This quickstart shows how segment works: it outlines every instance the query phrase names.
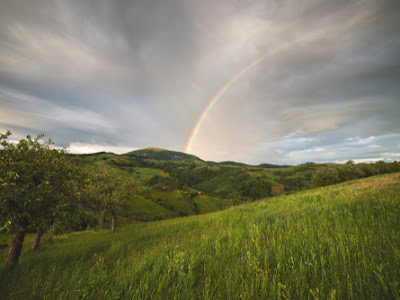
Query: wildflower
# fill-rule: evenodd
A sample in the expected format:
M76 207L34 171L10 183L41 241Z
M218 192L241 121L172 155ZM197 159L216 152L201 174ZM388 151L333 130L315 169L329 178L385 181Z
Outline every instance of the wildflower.
M305 264L308 264L307 260L306 262L305 260Z

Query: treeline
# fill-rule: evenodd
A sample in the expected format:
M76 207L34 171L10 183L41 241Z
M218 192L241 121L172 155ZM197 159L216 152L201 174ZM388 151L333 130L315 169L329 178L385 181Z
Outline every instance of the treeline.
M312 177L316 170L321 167L321 166L311 162L307 162L307 163L290 168L273 171L273 174L277 177L276 181L284 186L284 190L287 192L291 192L300 190L310 188Z
M78 165L66 154L65 150L55 148L51 140L40 142L44 135L39 135L34 139L29 136L16 143L9 140L10 131L4 134L0 134L0 230L13 233L13 237L5 264L17 263L20 255L26 232L37 232L32 248L34 250L38 247L43 233L51 229L60 232L85 229L99 220L99 226L103 227L105 214L110 214L112 219L112 231L116 229L116 216L115 209L119 206L136 190L132 181L122 178L110 168L98 166Z
M147 183L147 185L160 188L166 186L172 189L176 189L185 190L186 186L200 191L206 195L223 198L225 199L230 198L240 200L254 200L271 196L271 185L266 176L252 176L243 170L239 168L228 167L213 165L195 168L194 164L190 164L186 167L178 166L171 163L166 163L159 168L169 173L171 177L153 176ZM222 185L224 190L218 190Z
M316 170L312 178L311 182L314 187L326 186L350 180L358 179L386 173L400 172L400 163L396 161L389 163L383 161L379 161L375 163L365 163L355 164L353 160L349 160L348 162L342 165L337 165L322 167Z

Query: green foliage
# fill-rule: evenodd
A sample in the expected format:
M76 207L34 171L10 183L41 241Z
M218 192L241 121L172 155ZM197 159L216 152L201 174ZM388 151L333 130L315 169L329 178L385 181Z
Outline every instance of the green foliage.
M252 198L250 199L254 200L267 197L271 195L271 186L268 181L264 178L259 177L255 177L251 178L251 177L246 180L240 184L240 188L239 189L242 196Z
M15 231L22 222L35 228L48 228L67 211L73 210L79 197L75 182L78 173L76 167L71 163L63 150L53 148L51 140L41 144L40 140L44 135L38 135L34 140L28 135L26 139L22 139L16 144L8 141L8 137L12 132L8 132L1 137L0 179L1 183L0 194L0 209L3 221L9 222L11 231Z
M340 175L339 171L335 168L325 167L318 169L315 173L312 178L312 184L316 186L325 186L333 184L340 182Z
M356 165L353 161L349 160L346 164L341 165L336 169L340 172L339 173L340 182L351 180L352 180L365 177L365 174L363 170Z
M166 160L164 161L172 160L176 160L193 159L200 160L197 157L192 155L180 152L173 151L169 151L164 149L156 148L147 148L145 149L137 150L127 153L127 155L140 157L142 158L160 160Z
M375 163L367 164L356 164L351 160L342 165L336 165L324 167L317 170L314 174L312 178L312 184L315 186L324 186L346 181L367 177L379 174L391 173L400 171L400 164L396 161L390 163L386 163L383 161L379 161Z
M177 179L173 177L169 177L157 175L155 175L148 180L146 184L147 186L151 186L157 189L180 190L183 189L183 184Z
M116 170L99 165L85 167L87 172L84 189L82 191L82 203L83 207L94 213L99 218L105 214L103 213L109 213L114 214L117 207L122 206L127 199L133 198L136 192L136 187L132 179L124 179L117 174Z
M283 181L285 191L294 191L299 190L303 187L303 183L302 178L298 177L285 177L285 178Z

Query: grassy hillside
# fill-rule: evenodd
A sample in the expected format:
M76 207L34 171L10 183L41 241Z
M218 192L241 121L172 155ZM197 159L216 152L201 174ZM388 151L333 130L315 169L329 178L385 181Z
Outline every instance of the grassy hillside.
M78 299L82 298L105 299L263 299L268 298L321 299L392 299L400 297L400 173L395 173L297 193L292 195L277 197L232 208L216 213L162 221L127 225L113 233L106 231L88 231L44 239L40 251L33 253L25 246L18 266L12 268L0 268L0 298L30 299ZM1 247L0 258L5 259L7 248ZM29 245L34 236L27 236L25 244ZM8 236L0 236L3 246Z
M74 156L79 163L105 165L110 168L115 168L120 176L133 178L140 189L118 211L121 220L126 223L138 221L152 221L200 214L225 209L237 203L247 203L263 197L285 194L312 188L312 177L321 169L328 167L337 173L337 178L333 178L331 183L400 170L400 164L396 163L368 164L356 165L350 164L323 164L307 163L296 166L283 166L267 165L253 166L232 162L217 163L204 161L196 157L177 152L156 148L148 148L131 152L126 155L118 155L103 152L87 155Z

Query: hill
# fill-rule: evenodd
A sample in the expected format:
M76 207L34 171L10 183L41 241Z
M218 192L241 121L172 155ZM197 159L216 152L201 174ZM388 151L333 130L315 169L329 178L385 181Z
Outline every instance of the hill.
M75 233L52 237L45 237L40 252L33 252L25 246L19 264L13 268L0 267L0 293L3 298L14 299L45 298L49 299L106 298L145 299L263 299L271 298L319 299L399 299L400 265L400 173L342 183L331 186L268 199L231 208L222 212L163 221L127 225L113 233L104 230ZM5 258L8 249L1 247L0 257ZM28 236L25 243L31 243L34 236ZM3 235L0 241L9 238Z
M126 154L126 155L131 156L136 156L142 158L158 160L174 160L193 159L200 160L199 158L193 155L188 154L180 152L167 150L159 148L147 148L143 149L137 150L127 153Z
M232 161L222 161L224 162L219 162L215 164L222 165L229 165L243 167L251 167L256 168L254 167L263 168L287 168L292 166L286 165L278 165L263 163L265 164L255 165L250 165L242 163L240 163Z
M391 172L400 171L400 164L379 162L375 164L322 164L308 163L296 166L277 168L266 168L231 162L217 163L204 161L198 158L189 156L185 159L174 159L176 153L185 155L182 153L155 148L149 148L131 152L125 155L119 155L103 152L94 154L73 156L78 163L105 165L116 170L121 176L133 178L139 189L118 212L124 222L141 221L152 221L199 214L222 210L236 204L247 203L265 197L269 197L311 188L315 186L313 179L316 174L327 177L320 170L331 169L334 176L319 181L321 185L336 183L342 181ZM166 159L154 159L157 152ZM141 157L140 153L151 153Z

